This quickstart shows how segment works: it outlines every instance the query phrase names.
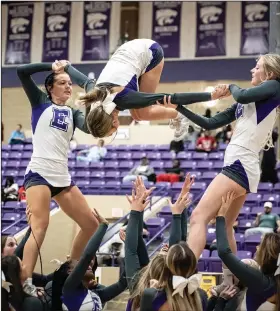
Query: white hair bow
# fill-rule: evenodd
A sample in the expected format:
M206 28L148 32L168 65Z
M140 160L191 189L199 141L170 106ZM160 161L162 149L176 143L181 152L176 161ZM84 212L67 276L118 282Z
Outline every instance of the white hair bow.
M172 296L176 295L178 292L183 299L183 295L185 287L188 286L188 293L191 294L197 289L199 288L202 276L201 274L195 274L190 277L191 278L186 278L179 276L173 276L172 282L174 291L173 290Z
M275 272L274 276L280 275L280 254L279 252L277 263L277 268Z
M116 107L116 105L113 101L117 93L110 94L112 93L108 92L106 97L103 101L99 101L95 103L91 106L91 110L101 105L102 105L103 108L105 112L109 115L111 115L111 114Z
M2 288L4 288L9 294L10 292L10 287L13 285L9 282L7 282L3 271L2 272L2 278L1 276L2 280Z
M63 263L63 262L57 259L53 259L49 262L52 263L56 264L59 268Z

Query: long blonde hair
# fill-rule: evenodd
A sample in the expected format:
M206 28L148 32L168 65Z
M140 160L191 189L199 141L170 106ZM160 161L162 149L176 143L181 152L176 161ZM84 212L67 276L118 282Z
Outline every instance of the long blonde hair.
M276 283L276 309L274 310L280 311L280 274L274 276L275 272L277 268L277 264L278 256L280 256L280 233L268 233L264 235L264 236L257 250L255 257L256 262L259 264L261 270L265 275L270 276L274 278Z
M263 61L263 63L264 71L267 78L271 72L272 73L277 77L275 78L280 79L280 55L276 54L268 53L270 54L265 54L260 56L257 60L262 59Z
M93 109L90 109L91 105L96 103L100 101L101 103L107 97L108 91L110 92L112 91L104 86L98 86L91 91L79 97L80 103L86 107L86 121L89 132L96 138L104 138L110 131L113 127L112 122L113 124L113 116L106 113L102 105L98 106Z
M181 276L185 278L189 278L196 273L197 265L197 261L195 256L191 249L188 246L186 242L180 242L180 243L173 245L169 250L166 257L166 268L160 277L158 286L164 288L167 295L168 304L173 311L189 310L202 311L202 305L200 295L198 289L191 294L189 294L187 286L184 291L183 298L178 294L172 296L174 290L173 287L172 280L174 275Z
M150 287L150 281L153 280L159 280L162 274L165 269L166 258L166 254L159 253L154 257L152 258L148 265L141 270L139 279L136 284L134 289L132 291L130 298L132 301L132 310L136 310L141 307L140 306L141 298L143 293L146 288Z

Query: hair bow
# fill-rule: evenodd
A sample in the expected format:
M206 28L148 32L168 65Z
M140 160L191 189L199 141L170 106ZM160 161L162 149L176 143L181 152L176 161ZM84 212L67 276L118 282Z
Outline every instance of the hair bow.
M98 101L94 104L92 109L93 109L101 105L106 113L109 115L111 115L111 114L116 107L116 105L113 101L117 93L115 93L111 94L108 90L106 98L102 101Z
M174 291L173 290L172 296L176 295L178 292L183 299L183 295L185 287L188 286L188 293L191 294L198 288L199 288L202 276L201 274L194 274L189 278L185 278L181 276L173 276L172 283Z
M280 254L279 252L277 263L277 268L275 272L274 276L280 275Z
M2 278L1 276L2 280L2 288L4 288L9 294L10 292L10 288L12 285L12 283L6 281L6 280L3 270L2 272Z
M63 263L63 262L57 259L53 259L49 262L52 263L56 264L59 268Z

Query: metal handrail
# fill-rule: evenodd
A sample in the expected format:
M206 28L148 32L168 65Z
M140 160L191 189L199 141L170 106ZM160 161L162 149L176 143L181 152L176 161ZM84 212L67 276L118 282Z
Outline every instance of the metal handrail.
M153 239L152 237L146 244L146 247L148 247L161 233L170 226L171 222L169 222L163 227L162 228L159 232L158 231L154 237L153 235Z
M169 239L169 237L165 238L163 241L163 243L160 243L149 255L149 258L151 258L161 247L164 242L165 244ZM193 200L191 205L192 205L196 202L199 201L202 196L204 192L203 190L197 197ZM148 243L152 242L151 241L151 240L145 245L148 246ZM172 224L170 223L172 222L168 223L168 225ZM155 235L158 236L158 235L159 234ZM155 237L154 235L153 239Z
M169 239L169 237L166 238L162 241L164 242L160 244L149 254L149 258L151 258L162 246L162 244L166 243Z
M116 221L107 231L107 233L109 232L119 224L125 220L126 220L130 212L129 212L126 214L121 218ZM162 199L163 196L168 195L168 193L164 187L163 189L159 189L159 192L157 194L162 191L164 190L164 192L161 197L154 202L153 201L153 205L157 203L158 201ZM117 232L115 232L110 235L109 236L106 240L102 242L100 246L102 246L110 240L116 233ZM152 208L150 207L152 206L150 203L150 206L146 207L145 211ZM157 196L155 191L153 196Z
M1 232L2 234L14 226L21 222L21 221L26 219L26 216L24 216L18 220L7 227L5 229L1 230Z

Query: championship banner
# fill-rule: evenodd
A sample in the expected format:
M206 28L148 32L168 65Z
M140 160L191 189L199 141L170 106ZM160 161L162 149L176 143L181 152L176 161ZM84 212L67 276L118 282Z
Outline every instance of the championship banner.
M241 38L240 55L256 55L268 53L269 49L269 30L270 2L249 2L245 1L247 2L242 2L242 17L241 34ZM277 30L280 32L280 29Z
M196 50L195 57L203 57L222 56L226 55L226 26L226 2L197 2L197 20L196 27L197 31L196 40Z
M16 4L8 4L8 17L7 34L7 38L5 60L5 64L23 64L31 62L31 44L32 28L34 8L34 4L24 3L20 3Z
M180 58L180 48L181 16L181 12L182 2L153 2L153 18L152 35L152 39L160 44L163 49L165 58Z
M111 10L112 2L96 2L84 1L84 15L83 38L83 44L82 61L105 60L109 59L109 42L110 28Z
M49 2L45 3L44 22L43 47L42 62L52 62L59 59L68 60L69 56L69 40L70 26L71 6L71 2Z

